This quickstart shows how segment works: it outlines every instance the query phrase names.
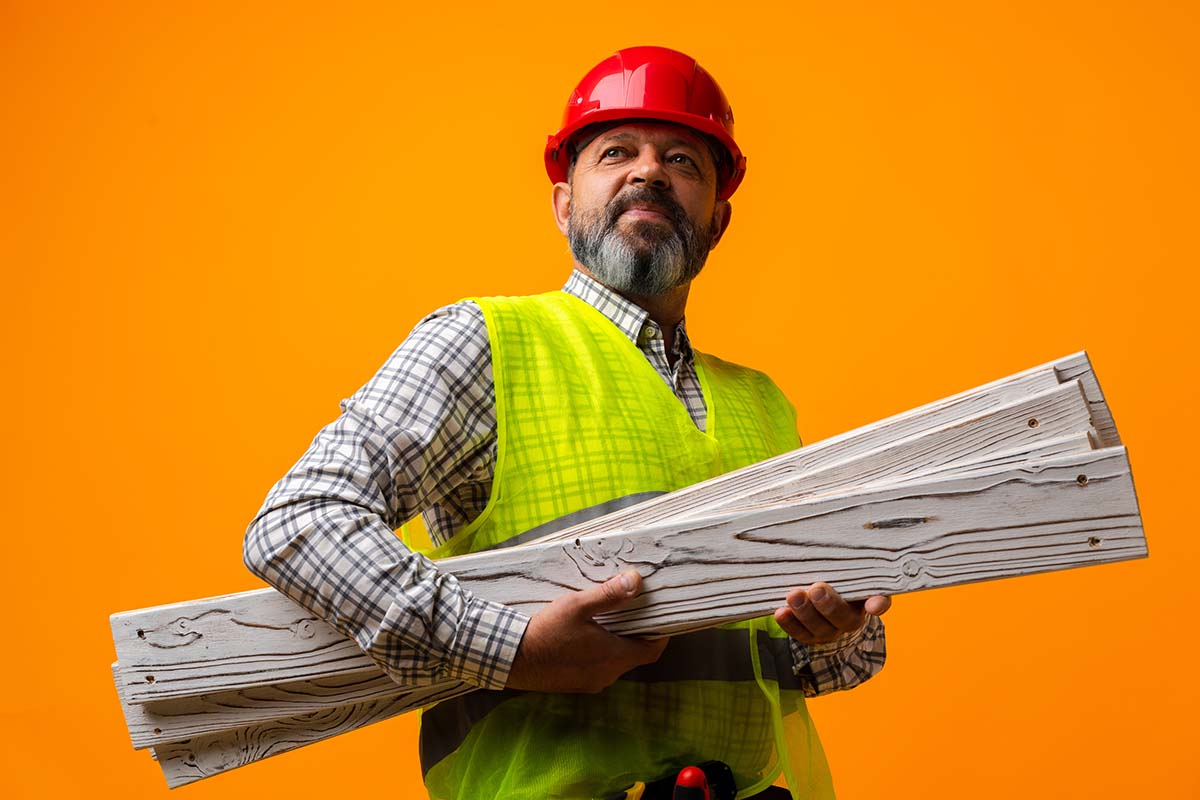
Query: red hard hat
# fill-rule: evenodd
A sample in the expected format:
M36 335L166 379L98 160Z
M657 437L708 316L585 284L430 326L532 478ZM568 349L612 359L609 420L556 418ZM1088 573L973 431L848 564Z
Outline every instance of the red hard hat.
M718 195L722 200L730 197L745 176L746 160L733 138L734 122L731 107L717 83L693 58L675 50L654 46L624 48L603 61L588 72L571 95L566 108L561 129L548 138L545 154L546 170L552 182L566 181L571 156L570 139L584 127L598 123L637 119L655 119L685 125L717 139L729 153L730 168L722 175Z

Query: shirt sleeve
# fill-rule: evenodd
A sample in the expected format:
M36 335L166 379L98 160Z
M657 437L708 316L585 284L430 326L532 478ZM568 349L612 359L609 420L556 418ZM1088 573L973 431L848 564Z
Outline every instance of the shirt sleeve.
M857 631L843 636L828 644L806 645L790 638L795 672L801 679L806 697L810 697L853 688L865 682L881 670L886 658L886 646L883 621L877 616L868 616L865 625Z
M246 533L243 560L253 573L348 636L393 679L411 687L454 679L489 689L503 688L529 617L503 605L478 598L424 556L409 549L394 532L396 528L482 471L495 449L494 385L486 325L476 304L462 303L442 309L421 321L368 383L341 404L341 415L318 433L305 454L272 489Z

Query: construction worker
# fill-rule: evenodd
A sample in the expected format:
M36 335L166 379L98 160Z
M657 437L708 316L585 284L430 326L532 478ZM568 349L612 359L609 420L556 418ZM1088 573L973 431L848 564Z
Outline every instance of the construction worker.
M733 136L733 112L717 83L693 58L661 47L636 47L620 51L590 70L570 97L561 129L544 151L557 227L569 240L575 267L563 290L533 297L475 298L442 308L421 321L371 380L341 405L342 416L321 431L301 459L274 487L246 533L245 558L250 570L357 641L388 675L409 686L456 679L484 689L423 711L420 751L426 785L432 798L604 798L704 761L728 764L740 797L790 796L770 784L784 777L793 797L831 797L833 788L820 744L805 708L805 697L853 687L881 669L885 597L849 604L825 583L792 590L772 617L666 639L640 640L611 635L592 618L627 603L641 589L637 572L626 572L591 590L567 593L530 617L473 595L430 559L515 544L798 447L794 409L768 377L693 349L683 318L689 288L730 223L731 200L747 164ZM393 532L420 513L436 547L424 554L412 551Z

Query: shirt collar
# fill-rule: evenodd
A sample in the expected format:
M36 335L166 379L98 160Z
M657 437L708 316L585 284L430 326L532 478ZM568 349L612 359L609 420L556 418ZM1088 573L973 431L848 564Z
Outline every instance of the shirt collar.
M636 345L639 341L643 328L649 325L657 329L657 324L652 321L645 310L585 273L575 269L561 290L582 300L595 308L615 325L628 338ZM681 319L675 330L675 348L681 358L689 364L693 359L693 353L687 333L685 319Z

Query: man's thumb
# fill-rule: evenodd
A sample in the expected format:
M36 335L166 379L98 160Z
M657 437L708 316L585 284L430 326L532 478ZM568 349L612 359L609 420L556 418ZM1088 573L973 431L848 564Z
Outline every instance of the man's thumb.
M600 585L580 592L577 596L580 611L589 618L620 607L627 601L637 595L641 588L641 576L634 570L627 570Z

